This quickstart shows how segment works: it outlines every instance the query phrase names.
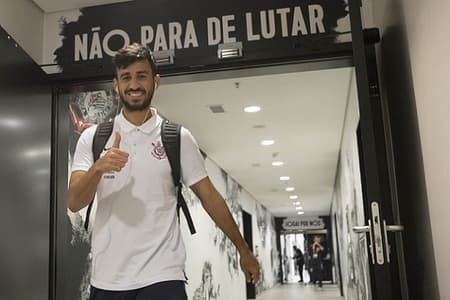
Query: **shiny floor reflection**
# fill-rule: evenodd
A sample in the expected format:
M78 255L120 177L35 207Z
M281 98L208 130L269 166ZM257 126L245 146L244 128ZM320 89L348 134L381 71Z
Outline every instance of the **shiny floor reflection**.
M336 285L332 285L324 284L322 289L312 285L295 284L287 284L283 285L278 285L273 288L263 292L255 300L272 300L276 299L283 300L297 300L301 299L316 300L341 300L344 298L339 296L339 290Z

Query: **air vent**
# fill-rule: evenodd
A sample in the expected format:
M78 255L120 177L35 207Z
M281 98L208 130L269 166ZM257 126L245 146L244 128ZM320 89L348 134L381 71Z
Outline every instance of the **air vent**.
M260 124L258 125L254 125L253 128L257 129L261 129L267 127L264 125Z
M209 106L209 108L210 109L212 113L224 113L225 111L222 105L213 105Z

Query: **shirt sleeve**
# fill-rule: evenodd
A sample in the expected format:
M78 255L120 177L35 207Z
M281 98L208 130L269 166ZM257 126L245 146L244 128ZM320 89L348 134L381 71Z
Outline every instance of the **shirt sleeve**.
M207 173L205 165L205 161L200 151L197 143L190 131L182 127L181 130L180 146L181 176L181 180L186 186L190 186L198 182L204 178L207 177Z
M78 140L76 147L72 164L72 171L88 171L91 166L92 166L93 162L93 158L92 147L93 139L95 132L97 126L93 126L83 131L83 132Z

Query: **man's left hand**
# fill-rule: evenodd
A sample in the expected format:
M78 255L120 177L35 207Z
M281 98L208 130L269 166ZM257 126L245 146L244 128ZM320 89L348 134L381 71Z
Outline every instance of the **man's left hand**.
M259 279L260 271L260 267L258 262L256 258L250 250L247 250L242 253L240 253L240 264L241 268L245 275L246 279L247 282L255 284Z

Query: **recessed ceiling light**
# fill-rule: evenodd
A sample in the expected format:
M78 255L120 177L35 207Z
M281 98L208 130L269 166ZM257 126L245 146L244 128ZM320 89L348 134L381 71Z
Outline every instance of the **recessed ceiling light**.
M293 200L298 199L298 195L292 195L288 197L290 198L289 199Z
M253 113L258 112L262 109L258 106L247 106L249 107L245 107L244 110L244 111L248 113Z
M302 210L304 208L300 206L299 206L295 208L297 209L295 210Z
M297 206L301 204L300 202L292 202L294 203L292 204Z
M304 211L300 211L296 213L299 215L303 215L304 213Z
M282 181L286 181L290 180L290 177L288 176L281 176L280 179Z
M280 166L284 165L284 162L280 161L279 161L272 162L272 165L275 166Z
M295 188L293 187L288 187L285 189L287 192L291 192L295 190Z
M263 140L261 143L262 145L267 146L273 145L275 142L274 140Z

